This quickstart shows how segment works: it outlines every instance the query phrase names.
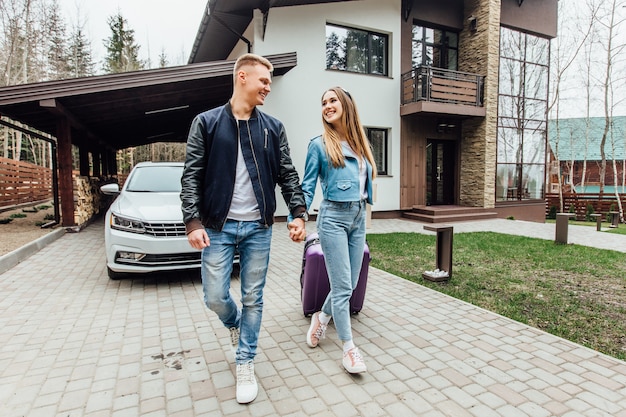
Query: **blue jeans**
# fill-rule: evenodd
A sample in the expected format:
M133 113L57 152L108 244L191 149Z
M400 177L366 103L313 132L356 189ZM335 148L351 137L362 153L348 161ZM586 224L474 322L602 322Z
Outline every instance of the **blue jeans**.
M210 239L210 246L205 248L202 253L202 265L201 272L204 296L204 301L208 308L216 313L226 328L236 327L240 329L240 341L235 357L237 364L243 364L255 358L262 317L263 301L263 294L269 262L272 228L255 221L241 221L227 220L221 232L207 228L206 230ZM230 294L232 268L236 249L240 257L241 307L240 310Z
M317 228L328 274L330 283L330 292L321 308L325 314L332 315L338 335L341 341L347 341L352 340L350 309L350 300L353 291L357 285L362 265L366 234L365 228L366 212L366 201L344 202L335 202L323 200L321 204L317 221Z

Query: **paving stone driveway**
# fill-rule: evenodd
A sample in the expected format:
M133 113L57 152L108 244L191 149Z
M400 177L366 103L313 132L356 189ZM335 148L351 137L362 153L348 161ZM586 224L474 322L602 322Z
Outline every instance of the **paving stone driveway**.
M0 417L55 417L198 416L428 416L480 417L501 416L626 416L626 363L371 268L364 310L353 319L356 343L365 355L369 372L361 376L351 376L341 370L340 347L333 328L317 349L307 348L304 337L309 321L301 313L299 280L302 246L289 241L284 223L275 225L264 317L256 366L260 387L259 397L247 407L236 402L233 358L228 347L228 333L201 302L201 285L196 273L181 273L112 281L106 275L101 221L76 234L68 233L0 276ZM374 220L372 232L397 230L422 232L422 224L397 220ZM481 227L478 221L467 226L455 225L455 232ZM492 222L495 228L511 224ZM233 291L237 291L238 281L233 279ZM546 227L548 238L555 235Z

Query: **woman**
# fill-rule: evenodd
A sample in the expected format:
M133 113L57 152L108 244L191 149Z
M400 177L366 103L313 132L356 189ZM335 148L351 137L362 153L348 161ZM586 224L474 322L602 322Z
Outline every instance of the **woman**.
M343 366L350 373L366 372L366 366L362 356L353 341L349 306L351 295L357 284L362 264L365 245L366 203L372 204L372 181L376 175L376 168L369 142L362 127L355 103L348 92L337 86L326 91L322 97L322 117L324 132L309 143L302 187L308 209L312 203L318 179L323 193L323 198L317 218L317 228L330 282L330 291L320 311L313 314L307 336L307 344L313 348L324 338L328 323L333 318L338 335L343 344Z

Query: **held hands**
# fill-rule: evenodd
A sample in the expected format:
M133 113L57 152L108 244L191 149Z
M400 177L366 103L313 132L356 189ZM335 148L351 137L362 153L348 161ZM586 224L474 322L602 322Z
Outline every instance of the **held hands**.
M292 222L288 223L289 232L289 236L293 242L300 242L305 240L306 236L305 223L304 219L300 218L295 218Z
M201 249L210 246L210 240L205 230L206 229L195 229L187 235L188 240L191 246L196 249ZM289 232L289 236L293 242L300 242L305 240L306 236L305 223L303 219L297 218L288 224Z
M189 242L192 247L196 249L202 249L206 247L210 246L210 240L207 233L205 229L201 228L200 229L196 229L190 232L187 236Z

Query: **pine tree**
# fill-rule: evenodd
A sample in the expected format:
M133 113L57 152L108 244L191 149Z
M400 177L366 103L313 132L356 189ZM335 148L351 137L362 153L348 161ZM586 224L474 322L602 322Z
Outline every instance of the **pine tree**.
M326 68L331 69L340 69L345 70L346 65L345 54L345 45L342 44L336 32L333 31L327 38L326 43Z
M46 9L46 19L44 23L46 31L49 37L49 46L47 54L48 68L48 72L47 79L54 80L69 78L70 74L68 63L66 28L62 18L58 12L59 9L58 0L54 0Z
M95 67L91 52L91 44L87 39L81 27L74 28L74 30L69 41L69 53L67 58L68 64L68 69L71 77L75 78L80 77L94 75Z
M140 46L135 43L134 34L134 30L127 28L127 21L123 17L119 11L117 15L109 17L108 24L112 33L105 43L107 53L104 64L104 71L108 73L117 73L140 70L144 68L144 64L138 57L138 53Z

